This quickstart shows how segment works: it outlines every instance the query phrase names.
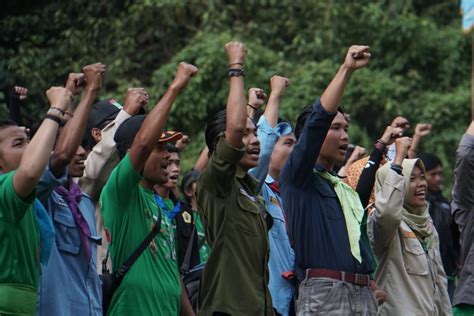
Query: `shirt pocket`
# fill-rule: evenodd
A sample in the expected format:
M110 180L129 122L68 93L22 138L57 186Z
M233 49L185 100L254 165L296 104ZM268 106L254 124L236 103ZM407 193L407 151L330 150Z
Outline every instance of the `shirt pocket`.
M237 215L234 222L236 228L238 232L242 233L246 236L253 237L259 237L262 231L259 229L260 223L259 224L260 218L259 219L260 213L259 207L257 203L250 200L250 198L243 195L242 193L237 196L237 204L240 210L233 215Z
M54 214L54 218L56 233L56 243L59 250L67 252L74 254L78 254L80 250L80 245L81 243L78 229L77 229L75 221L72 214L69 209L58 208Z
M321 198L319 202L321 204L321 208L324 214L324 216L331 220L341 220L343 216L343 212L341 207L337 196L334 190L330 188L328 184L324 183L320 183L320 184L316 186L316 190ZM336 207L330 207L334 205Z
M404 250L403 257L406 271L410 274L421 275L428 275L428 261L424 250L421 244L417 238L408 238L404 237L402 242L404 243Z

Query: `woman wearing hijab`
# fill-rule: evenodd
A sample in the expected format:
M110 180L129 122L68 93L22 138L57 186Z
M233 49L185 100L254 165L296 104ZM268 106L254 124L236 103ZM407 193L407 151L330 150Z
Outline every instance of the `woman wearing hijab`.
M411 143L411 138L404 137L396 141L396 156L392 164L387 164L378 170L376 178L376 209L371 215L368 227L369 236L378 264L375 277L377 282L387 294L387 300L379 309L380 315L452 315L447 290L447 280L440 257L438 236L429 215L429 208L425 199L427 188L423 163L418 159L405 159Z

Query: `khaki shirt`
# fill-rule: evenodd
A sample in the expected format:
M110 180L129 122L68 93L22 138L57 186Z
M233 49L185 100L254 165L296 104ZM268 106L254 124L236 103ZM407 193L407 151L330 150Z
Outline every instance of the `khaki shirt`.
M272 302L267 286L269 278L268 270L269 248L266 224L262 215L265 209L264 202L256 191L257 183L251 176L238 167L238 163L245 153L245 149L235 149L228 144L225 138L221 136L216 149L198 183L197 193L198 209L202 217L205 228L207 240L212 250L203 273L199 303L198 315L211 315L215 312L222 312L234 315L273 315Z
M369 218L368 233L378 264L375 279L378 284L387 294L387 300L379 308L379 315L401 316L414 315L451 315L451 308L447 291L447 279L442 264L439 249L439 240L435 229L432 243L426 253L415 234L402 219L402 203L404 195L405 178L394 171L390 170L380 191L376 197L376 208Z

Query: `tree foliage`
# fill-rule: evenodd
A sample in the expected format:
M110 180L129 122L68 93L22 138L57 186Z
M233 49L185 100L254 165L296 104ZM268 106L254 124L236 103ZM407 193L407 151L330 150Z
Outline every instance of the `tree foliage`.
M2 15L0 41L0 88L5 94L15 83L29 87L32 96L23 114L28 114L27 124L39 119L46 108L43 92L50 85L64 83L68 72L79 71L82 65L99 60L109 66L103 96L112 96L120 100L128 86L145 86L152 94L152 103L156 102L172 78L178 62L184 60L196 64L201 70L178 100L168 126L189 133L194 142L185 153L185 169L190 167L202 145L202 132L208 117L225 106L227 93L226 62L223 44L232 39L243 40L249 49L245 80L247 87L256 86L269 90L269 77L275 74L285 75L292 80L282 105L282 115L294 120L301 109L315 100L327 85L342 60L347 47L352 44L370 44L373 58L370 66L354 75L344 98L344 106L352 115L351 142L368 146L379 137L394 116L403 115L410 119L413 127L418 122L432 122L435 131L422 142L422 149L439 154L448 170L452 169L457 144L469 119L470 39L461 32L458 1L450 0L430 1L426 0L380 1L369 3L362 1L319 1L257 0L238 1L166 0L104 1L94 2L80 0L71 2L43 2L40 7L32 1L23 1L21 10L12 3ZM3 99L0 114L5 116L6 110Z

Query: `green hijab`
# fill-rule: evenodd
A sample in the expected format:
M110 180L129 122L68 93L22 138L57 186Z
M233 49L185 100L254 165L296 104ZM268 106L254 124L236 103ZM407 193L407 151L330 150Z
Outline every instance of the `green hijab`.
M405 179L404 194L403 201L400 201L401 205L403 202L403 209L402 213L403 221L410 227L424 247L425 251L428 249L431 243L431 237L433 233L433 226L429 214L429 204L425 201L424 207L415 207L407 203L408 199L410 179L415 166L418 166L426 175L425 167L420 159L404 159L402 167L404 168L402 172ZM385 181L388 172L396 172L390 169L390 164L386 164L378 170L376 175L375 192L378 193Z

